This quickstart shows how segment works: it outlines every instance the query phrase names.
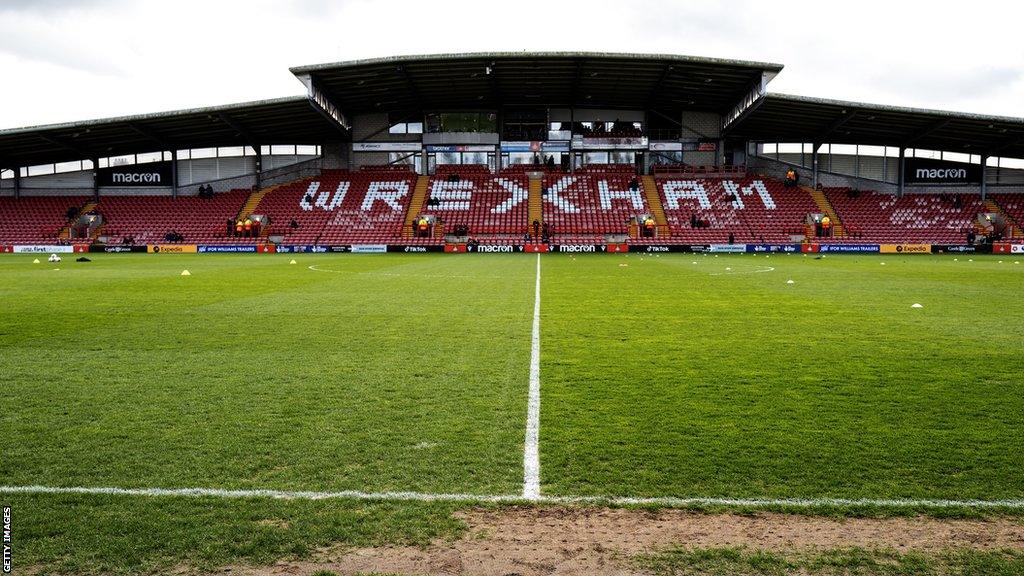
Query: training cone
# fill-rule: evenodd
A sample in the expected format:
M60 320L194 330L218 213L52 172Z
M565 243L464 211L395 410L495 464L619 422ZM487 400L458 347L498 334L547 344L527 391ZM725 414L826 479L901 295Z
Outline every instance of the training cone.
M33 262L33 264L39 264L40 262L40 260L38 259L34 259Z
M293 264L297 264L296 260L292 259L290 262L290 264L295 265Z
M192 274L187 270L183 270L180 275L183 276L189 276Z
M922 305L918 303L914 303L911 307L912 308L923 308L923 306Z

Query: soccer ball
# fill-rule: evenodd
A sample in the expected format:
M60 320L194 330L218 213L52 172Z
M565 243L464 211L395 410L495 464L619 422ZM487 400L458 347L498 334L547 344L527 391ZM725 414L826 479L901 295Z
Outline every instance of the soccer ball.
M56 254L51 254L49 258L48 257L48 261L52 263L57 262L61 262L61 258Z

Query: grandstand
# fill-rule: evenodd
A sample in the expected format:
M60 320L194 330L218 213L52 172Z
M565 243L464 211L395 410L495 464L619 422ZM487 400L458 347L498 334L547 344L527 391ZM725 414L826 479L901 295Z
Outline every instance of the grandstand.
M401 226L408 206L416 176L407 170L366 170L355 172L344 170L326 170L318 177L305 179L279 186L265 193L250 213L269 217L270 224L263 233L264 238L281 237L282 242L301 244L392 243L401 240Z
M293 68L305 96L0 131L0 379L7 399L0 417L0 496L14 511L15 573L64 574L644 574L911 574L928 565L913 544L949 563L929 574L1024 573L1024 418L1021 278L1024 249L1024 120L772 94L766 89L782 65L670 55L586 53L490 53L396 57ZM793 548L789 557L745 547L750 534ZM660 557L691 558L699 570L660 568ZM973 561L949 542L978 547ZM886 539L897 530L910 536L910 546ZM856 524L866 524L874 540L856 538ZM256 221L251 235L231 232ZM930 521L934 535L913 528Z
M952 244L964 243L967 233L976 229L975 221L984 208L980 195L964 195L960 201L937 194L911 194L900 197L883 193L854 191L848 188L826 188L825 193L844 224L849 241L884 243L919 243Z
M114 243L129 238L140 244L186 243L195 244L221 244L235 241L228 235L226 222L234 219L249 193L242 190L233 190L217 194L211 200L193 196L176 198L168 196L111 196L102 198L94 210L104 218L104 225L94 233L92 237L106 236ZM173 231L184 237L177 241L168 241L165 236Z
M67 197L26 196L22 197L0 197L0 242L12 244L16 243L39 244L51 243L60 239L62 230L69 224L68 212L71 208L77 213L88 201L88 197Z
M507 245L548 244L710 246L720 244L900 243L962 245L970 238L982 247L1020 237L1024 173L1012 159L1024 155L1024 120L770 94L765 89L782 65L665 55L565 53L490 53L389 58L298 67L291 71L308 86L307 96L174 112L0 131L0 245L80 244L95 250L133 238L138 245L172 242L191 245L334 246L380 245L440 248L475 243ZM227 233L227 221L255 215L269 219L257 238L238 238ZM70 206L102 217L102 224L75 235ZM413 234L413 220L430 218L430 235ZM823 237L814 223L827 216L836 227ZM655 234L641 233L639 222L648 217L658 222ZM794 167L801 171L799 186L787 186L783 180ZM858 144L883 149L881 154L865 156ZM196 198L197 188L211 187L214 198ZM996 215L1000 226L985 226L985 214Z
M472 237L482 242L501 244L520 243L529 232L528 211L528 180L521 174L506 174L493 177L486 166L479 165L441 166L430 179L426 204L420 210L421 215L436 216L440 222L440 229L435 233L449 232L454 233L464 227L466 234L456 234Z

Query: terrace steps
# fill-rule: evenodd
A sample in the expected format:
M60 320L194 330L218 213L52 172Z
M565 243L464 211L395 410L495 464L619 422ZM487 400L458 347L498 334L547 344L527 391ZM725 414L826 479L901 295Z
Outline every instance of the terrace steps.
M98 202L94 201L89 201L79 210L75 216L66 223L66 225L61 228L58 234L58 237L63 240L70 239L71 231L71 227L74 222L80 216L96 209Z
M529 221L531 224L536 221L543 225L543 192L542 179L538 178L532 178L529 180L528 195ZM536 237L534 240L538 240Z
M657 184L653 176L649 175L644 175L641 180L645 196L652 215L656 223L656 237L666 237L670 236L670 228L660 198L658 191Z
M236 221L249 217L255 212L259 204L266 195L286 184L278 184L255 191L251 193L239 211L236 217Z
M987 199L984 203L985 209L989 212L996 213L1003 217L1008 224L1012 227L1012 233L1011 238L1016 239L1024 238L1024 230L1021 229L1018 223L1011 215L1004 211L1000 205L995 200Z
M426 175L418 175L411 200L406 214L402 232L403 238L412 238L413 234L413 220L421 213L428 191L430 178ZM442 227L436 226L435 230Z
M842 220L838 215L831 203L822 191L806 186L799 186L799 188L809 193L821 212L829 217L833 223L833 236L837 238L842 238L846 236Z

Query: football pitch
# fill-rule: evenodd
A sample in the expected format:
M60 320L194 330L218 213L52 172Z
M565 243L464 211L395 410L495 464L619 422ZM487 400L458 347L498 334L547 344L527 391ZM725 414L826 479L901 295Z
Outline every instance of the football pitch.
M955 508L1024 506L1024 321L1024 267L1011 256L595 255L90 255L92 262L31 263L35 256L0 257L0 502L13 507L24 561L76 570L186 562L263 561L333 543L423 542L459 530L450 512L475 501L605 502L662 505L691 502L727 505L863 503ZM145 495L151 490L207 490L195 497ZM288 518L289 531L274 530L276 518ZM137 491L127 494L101 493L107 488Z

